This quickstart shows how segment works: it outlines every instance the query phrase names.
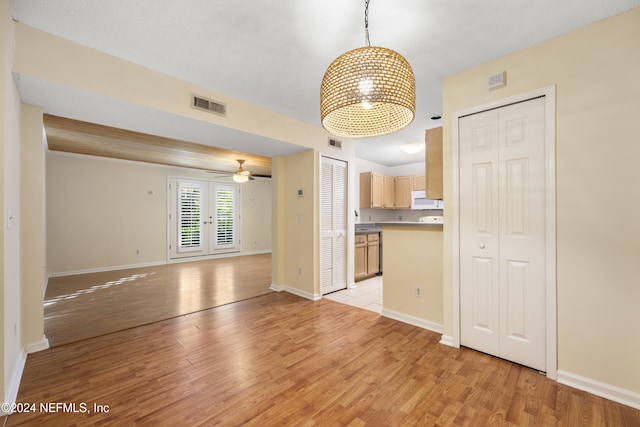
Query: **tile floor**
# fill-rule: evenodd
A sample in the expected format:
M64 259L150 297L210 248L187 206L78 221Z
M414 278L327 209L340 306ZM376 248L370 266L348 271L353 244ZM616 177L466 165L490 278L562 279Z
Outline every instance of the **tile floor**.
M356 287L339 291L325 295L322 297L341 303L366 309L380 314L382 310L383 287L382 286L382 276L376 276L369 279L357 282Z

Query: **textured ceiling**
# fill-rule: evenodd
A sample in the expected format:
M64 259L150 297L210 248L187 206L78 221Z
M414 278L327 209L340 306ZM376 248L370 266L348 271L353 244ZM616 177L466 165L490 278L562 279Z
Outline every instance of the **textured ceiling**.
M11 9L14 20L161 72L319 126L319 87L324 72L333 59L346 51L364 45L364 0L264 0L260 1L194 0L11 0ZM415 121L403 131L387 136L358 141L356 156L382 164L393 165L421 161L424 155L403 155L397 146L423 141L425 129L442 124L429 118L442 112L442 78L640 5L640 0L484 0L371 0L369 22L371 43L393 49L405 56L414 69L417 89L417 109ZM139 110L136 106L119 106L119 112L108 113L110 123L105 123L104 109L95 106L114 101L83 93L65 93L71 88L53 87L50 83L29 79L18 79L18 87L25 101L44 107L47 113L149 133L173 132L162 136L196 142L205 136L194 135L192 124L174 117L163 117L164 129L157 129L156 112ZM262 155L287 154L301 149L276 141L243 140L246 135L226 135L225 139L239 141L234 148ZM200 126L203 131L229 133L226 129Z

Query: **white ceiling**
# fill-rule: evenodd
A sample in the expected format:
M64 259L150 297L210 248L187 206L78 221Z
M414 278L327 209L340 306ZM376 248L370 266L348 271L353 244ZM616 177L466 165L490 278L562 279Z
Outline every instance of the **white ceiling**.
M11 0L12 16L17 21L181 79L319 126L319 88L325 69L340 54L364 44L364 0L264 0L258 1L204 0ZM441 125L441 120L430 120L432 116L442 114L442 78L640 5L640 0L370 0L369 27L371 43L396 50L410 62L416 76L417 108L415 121L400 133L357 141L357 157L389 166L422 161L425 154L410 155L402 153L398 146L423 141L425 129ZM24 76L16 79L23 101L44 107L46 113L268 156L291 153L304 149L283 142L269 140L190 120Z

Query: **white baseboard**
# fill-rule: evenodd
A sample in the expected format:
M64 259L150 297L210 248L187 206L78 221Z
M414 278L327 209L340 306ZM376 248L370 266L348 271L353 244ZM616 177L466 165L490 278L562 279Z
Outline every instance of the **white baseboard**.
M34 343L27 344L26 346L26 350L27 354L30 354L48 349L49 348L49 344L48 339L44 335L42 340Z
M242 256L246 256L263 254L272 253L272 250L268 249L268 250L253 251L247 252L243 252L240 254L238 255Z
M271 284L269 288L274 291L279 292L284 291L284 287L281 287L274 284Z
M453 338L454 337L443 334L439 343L445 345L452 347L455 347L453 342Z
M406 323L441 334L443 333L443 325L424 319L408 315L391 310L383 309L381 313L382 316L386 317Z
M624 389L604 383L585 377L561 370L557 370L557 382L565 385L570 386L613 401L629 406L636 409L640 409L640 393Z
M270 253L273 252L270 250L262 250L264 251L244 252L234 252L222 254L217 254L205 256L192 257L174 258L167 261L157 261L145 263L121 265L86 269L60 272L49 273L47 277L57 277L75 275L93 273L98 273L110 271L137 268L150 267L169 264L181 263L223 258L254 255Z
M95 268L89 269L60 272L50 273L49 272L48 277L57 277L74 275L104 272L118 270L137 268L157 266L160 265L165 265L168 263L165 261L159 261L157 262L153 262L137 264L123 265L116 266Z
M323 297L320 295L318 295L287 286L285 286L283 290L298 296L315 301L319 300Z
M26 362L27 357L27 353L24 349L19 354L14 371L12 372L10 381L7 389L4 390L4 399L3 403L7 403L11 404L16 403L20 383ZM8 415L10 414L0 410L0 415Z

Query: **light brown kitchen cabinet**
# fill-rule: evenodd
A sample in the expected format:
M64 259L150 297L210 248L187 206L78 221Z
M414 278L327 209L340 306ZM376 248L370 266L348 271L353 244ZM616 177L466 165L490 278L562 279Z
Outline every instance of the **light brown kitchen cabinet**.
M443 138L442 127L428 129L425 136L426 152L426 195L428 199L443 200L443 157L442 153L443 145Z
M426 174L418 174L413 176L413 191L426 190Z
M376 274L380 271L379 246L379 233L371 233L367 235L367 275L372 276Z
M412 175L396 177L388 176L372 172L362 172L360 175L360 208L408 209L411 207L411 191L420 190L425 190L425 182L427 178L425 174ZM442 167L440 164L440 171Z
M411 208L411 192L413 188L413 175L409 176L405 176L395 177L395 209L406 209Z
M383 176L383 192L382 194L383 198L383 202L382 207L386 209L391 209L395 208L395 178L390 176Z
M355 266L354 277L355 281L361 280L367 277L367 270L368 266L367 257L367 234L357 234L355 237Z
M380 269L379 233L368 233L364 234L356 234L355 239L355 263L354 280L357 281L369 278L379 273Z
M360 173L360 208L383 208L383 175L371 172Z

